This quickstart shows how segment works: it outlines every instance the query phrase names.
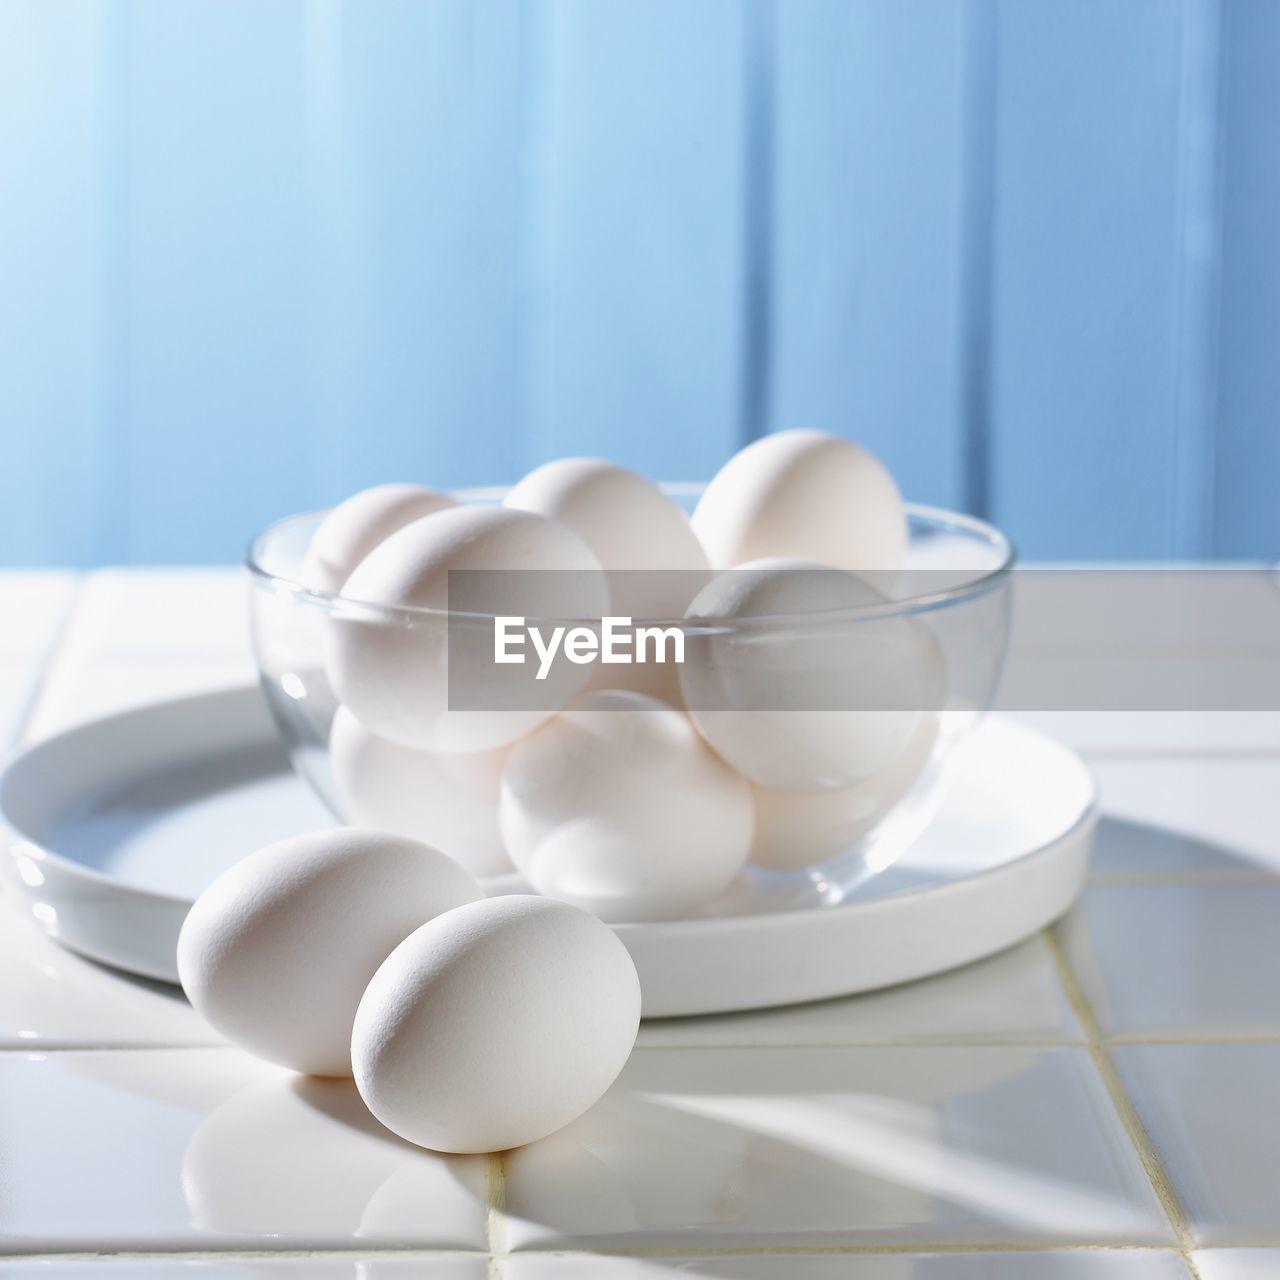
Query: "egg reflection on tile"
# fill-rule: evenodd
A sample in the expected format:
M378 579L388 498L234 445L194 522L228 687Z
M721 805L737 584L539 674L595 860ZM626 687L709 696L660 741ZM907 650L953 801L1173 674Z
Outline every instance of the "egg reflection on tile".
M553 1138L505 1156L507 1240L512 1248L586 1246L709 1247L799 1244L1072 1241L1162 1243L1170 1238L1167 1222L1087 1056L1081 1049L865 1048L796 1051L782 1049L649 1051L636 1054L619 1083L591 1113Z
M659 1280L663 1277L714 1280L884 1280L1189 1280L1189 1275L1177 1255L1153 1250L1000 1252L874 1255L854 1253L822 1256L778 1254L688 1258L648 1258L518 1255L503 1262L503 1280Z
M411 1146L382 1131L363 1109L350 1082L306 1080L230 1049L155 1050L0 1056L0 1094L5 1101L0 1127L6 1159L0 1169L0 1236L11 1251L187 1249L257 1247L268 1238L275 1249L351 1245L470 1249L485 1248L487 1163L483 1157L440 1157Z
M194 1229L221 1235L272 1236L279 1230L280 1189L287 1186L294 1230L311 1237L393 1240L403 1237L405 1226L421 1209L457 1192L458 1180L446 1161L422 1152L390 1134L370 1116L350 1081L318 1079L281 1073L238 1091L206 1116L185 1150L181 1183ZM475 1161L476 1189L483 1195L485 1173L482 1161Z

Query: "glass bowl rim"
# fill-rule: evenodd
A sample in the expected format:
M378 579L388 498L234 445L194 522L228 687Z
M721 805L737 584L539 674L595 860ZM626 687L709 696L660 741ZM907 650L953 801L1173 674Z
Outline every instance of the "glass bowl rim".
M940 531L952 531L993 548L1001 554L999 563L955 584L921 594L890 599L882 603L831 608L802 615L749 615L720 619L708 617L646 618L638 620L653 626L677 626L700 632L724 630L741 631L755 624L790 625L867 621L926 613L982 596L1000 585L1012 572L1018 557L1012 538L997 526L979 518L937 506L908 502L904 506L909 522L931 526ZM324 514L330 507L283 516L264 527L248 542L242 563L256 583L327 610L349 607L407 621L426 618L493 620L494 615L462 612L423 606L392 606L308 588L304 584L270 571L263 562L262 548L272 536L292 524ZM501 500L511 486L463 487L445 491L465 504ZM698 497L706 486L697 482L661 482L659 488L670 497ZM590 625L593 619L576 620Z

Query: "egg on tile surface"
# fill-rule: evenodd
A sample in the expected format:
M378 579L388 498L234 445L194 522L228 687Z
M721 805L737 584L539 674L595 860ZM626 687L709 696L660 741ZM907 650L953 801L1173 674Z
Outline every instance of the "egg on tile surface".
M337 594L353 570L373 549L393 533L416 519L456 505L449 495L416 484L385 484L362 490L331 509L313 533L304 563L303 582L310 590Z
M496 666L494 615L541 619L592 619L609 613L608 584L593 554L576 534L542 515L491 505L445 509L411 523L386 539L359 565L343 588L346 601L327 622L324 666L337 697L369 730L398 744L418 750L475 752L504 746L536 727L586 683L592 668L557 661L544 681L537 680L538 662Z
M512 866L503 848L497 820L500 776L507 752L504 748L472 753L423 752L400 746L368 731L346 707L338 707L330 732L329 755L334 783L348 822L406 835L442 849L474 875L484 877L510 872Z
M635 1042L640 1016L640 985L632 959L615 934L597 918L570 905L538 896L512 895L464 905L423 925L393 950L370 981L356 1015L350 1044L357 1087L373 1115L399 1137L436 1151L460 1153L506 1150L546 1137L582 1114L606 1091L624 1065Z
M320 1075L351 1075L350 1032L357 1007L370 978L398 943L431 917L482 896L478 884L459 864L422 842L367 829L344 827L303 833L258 850L223 873L197 898L182 927L176 952L181 985L195 1008L222 1035L260 1057L302 1072Z
M753 835L752 804L747 783L707 748L682 711L640 693L614 690L583 693L559 715L512 749L502 775L499 824L511 860L538 892L573 903L611 921L661 920L683 917L724 891L743 868Z
M789 556L815 560L844 570L897 571L904 559L907 541L907 523L901 495L889 471L870 452L853 442L819 430L790 430L761 437L733 456L707 485L692 518L692 525L714 569L724 569L764 557Z
M860 576L807 560L779 557L750 562L716 576L691 604L688 617L704 625L704 634L690 634L679 678L691 719L711 747L740 774L761 786L803 792L840 791L872 777L903 752L925 708L936 707L941 679L935 656L909 618L868 615L886 600Z
M751 785L755 811L755 833L749 858L750 864L770 870L792 870L821 863L851 849L885 818L919 778L927 766L938 732L938 717L932 713L924 714L903 751L880 771L848 788L814 794Z

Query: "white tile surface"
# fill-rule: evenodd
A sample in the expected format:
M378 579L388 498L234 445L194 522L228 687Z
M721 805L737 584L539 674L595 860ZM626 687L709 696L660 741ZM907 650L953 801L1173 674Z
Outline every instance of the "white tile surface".
M1270 758L1097 761L1092 764L1099 780L1104 812L1117 822L1102 825L1092 867L1099 872L1161 872L1257 876L1258 872L1280 875L1280 824L1275 821L1277 793L1280 789L1280 756Z
M1195 1238L1202 1244L1239 1245L1280 1245L1280 1180L1277 1176L1277 1153L1280 1149L1280 1044L1226 1045L1185 1045L1119 1046L1114 1053L1127 1088L1188 1215Z
M24 724L33 703L39 677L39 666L34 660L24 663L17 659L0 664L0 750L8 749L16 739Z
M840 1045L844 1044L1014 1041L1037 1043L1066 1042L1081 1039L1080 1029L1058 980L1045 942L1038 936L1001 954L938 977L858 997L754 1013L653 1021L643 1024L639 1044L646 1046L707 1045Z
M0 570L0 607L4 623L0 628L0 662L18 659L39 659L47 652L68 614L78 583L77 574L61 571L42 571Z
M1234 885L1216 884L1094 885L1087 889L1079 905L1059 927L1069 959L1105 1034L1112 1037L1158 1038L1280 1035L1280 884Z
M93 661L76 664L62 659L50 673L34 706L24 737L32 742L90 719L148 703L254 682L257 673L249 659L229 657L192 660Z
M1195 1262L1201 1280L1276 1280L1280 1275L1280 1249L1218 1249L1201 1251L1195 1253Z
M372 1258L355 1255L348 1257L326 1257L218 1259L139 1259L47 1260L30 1262L0 1263L0 1280L124 1280L135 1276L142 1280L385 1280L485 1280L489 1273L487 1259L476 1257L456 1257Z
M505 1156L505 1240L512 1249L584 1246L679 1248L900 1243L920 1244L1109 1242L1168 1243L1169 1226L1084 1049L928 1048L649 1050L635 1054L616 1087L584 1118L552 1138Z
M233 567L168 569L124 568L95 571L84 579L65 640L65 652L74 659L117 659L145 655L179 658L240 656L249 652L248 591L243 571Z
M47 657L59 635L64 621L70 611L77 584L76 575L63 572L27 571L2 571L0 575L0 749L7 748L17 735L27 715Z
M22 914L19 905L0 894L0 1048L36 1049L66 1047L102 1048L162 1045L211 1045L223 1042L192 1009L177 988L128 977L73 954L49 938L39 926Z
M1191 1280L1179 1255L1147 1250L938 1254L912 1254L768 1255L701 1258L647 1258L519 1255L503 1262L503 1280L640 1280L659 1280L663 1277L707 1277L716 1280Z
M498 1244L525 1251L500 1265L513 1280L672 1275L897 1280L1186 1280L1179 1255L1161 1247L1043 1251L1056 1243L1171 1245L1171 1231L1084 1050L1060 1047L1081 1034L1039 940L965 970L891 992L784 1011L650 1026L618 1089L567 1133L505 1157L507 1217L495 1216ZM404 1145L374 1126L348 1086L300 1081L228 1049L81 1048L199 1043L210 1035L180 999L66 954L0 904L0 1252L134 1250L231 1252L116 1262L0 1263L0 1279L75 1276L87 1265L104 1275L262 1277L481 1279L486 1258L363 1258L359 1249L486 1249L487 1160L439 1158ZM1118 1036L1280 1035L1279 961L1280 825L1274 819L1280 772L1280 715L1031 715L1092 753L1108 810L1094 864L1100 880L1278 878L1272 886L1097 885L1064 934L1071 960L1104 1027ZM0 638L0 734L24 716L46 652L60 642L32 727L37 735L140 702L254 679L240 570L112 570L89 576L78 599L75 574L0 574L0 606L13 623ZM1280 1246L1280 1185L1271 1171L1280 1142L1280 1045L1119 1046L1116 1059L1202 1242ZM1196 1256L1202 1280L1280 1278L1280 1250L1207 1248ZM665 1252L641 1259L548 1255L559 1245ZM236 1259L231 1251L348 1248L328 1257ZM735 1248L806 1249L808 1253L729 1256ZM682 1248L719 1254L681 1259Z
M126 1249L134 1251L313 1247L325 1245L485 1249L487 1161L484 1157L440 1157L410 1146L375 1125L349 1082L306 1080L229 1049L0 1054L0 1249L13 1253Z

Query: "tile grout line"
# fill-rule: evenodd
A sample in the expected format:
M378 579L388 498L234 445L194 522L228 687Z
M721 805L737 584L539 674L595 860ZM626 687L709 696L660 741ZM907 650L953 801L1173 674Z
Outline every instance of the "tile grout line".
M1174 1233L1178 1249L1193 1280L1200 1280L1200 1274L1193 1256L1196 1245L1184 1206L1116 1066L1096 1014L1076 974L1054 924L1045 931L1045 939L1062 986L1088 1039L1089 1052L1105 1088Z
M13 1054L37 1058L57 1054L104 1054L158 1052L246 1052L227 1042L166 1041L102 1044L45 1043L35 1038L12 1043L0 1043L0 1057Z
M506 1204L506 1178L503 1152L492 1152L487 1157L486 1198L486 1244L488 1255L488 1280L501 1280L503 1273L502 1257L506 1252L505 1210Z
M812 1051L821 1052L851 1050L863 1051L1004 1050L1049 1051L1092 1047L1085 1037L1046 1040L987 1040L941 1039L925 1041L721 1041L700 1041L636 1044L635 1052L723 1052ZM57 1054L99 1054L157 1052L245 1052L228 1042L163 1041L100 1043L48 1043L36 1039L0 1044L0 1055L14 1054L35 1057ZM1280 1045L1280 1031L1267 1033L1147 1035L1124 1033L1112 1037L1106 1042L1114 1047L1204 1045L1221 1046Z
M31 744L31 728L38 720L53 683L54 671L65 663L78 616L82 610L85 592L91 580L102 573L102 569L72 571L72 589L70 598L60 614L40 658L40 668L14 731L7 744L11 751ZM207 668L241 661L244 655L238 647L234 654L227 648L190 650L169 650L156 654L133 650L113 652L109 650L85 661L84 667L99 665L146 669L178 666ZM229 687L256 684L251 678L241 678L220 684Z
M30 729L48 692L50 672L66 648L80 604L88 574L79 571L73 577L71 594L52 629L48 642L42 650L39 669L8 745L12 751L28 744Z
M942 1242L906 1242L897 1243L859 1244L780 1244L772 1245L726 1244L722 1246L603 1246L588 1248L550 1244L529 1246L506 1256L517 1260L534 1257L583 1257L679 1259L719 1259L780 1257L827 1258L867 1258L874 1257L976 1255L1103 1254L1154 1253L1182 1257L1182 1252L1176 1245L1141 1243L1084 1243L1073 1241L1042 1243L962 1241ZM1201 1280L1197 1273L1192 1280Z
M1166 1244L1062 1241L1045 1243L952 1241L863 1244L783 1244L771 1245L729 1244L713 1246L596 1247L537 1245L503 1256L516 1258L541 1257L679 1258L706 1259L785 1256L812 1257L890 1257L904 1255L996 1254L1000 1255L1157 1253L1178 1256L1178 1247ZM371 1259L456 1258L479 1259L491 1257L481 1249L422 1246L365 1246L357 1239L349 1247L333 1246L314 1248L302 1246L273 1249L230 1247L224 1250L171 1248L31 1251L0 1252L0 1264L31 1261L177 1260L190 1261L234 1262L239 1260L318 1259Z
M785 1040L702 1040L637 1042L634 1052L687 1051L705 1052L722 1050L737 1051L806 1050L869 1050L994 1049L1047 1050L1088 1047L1084 1036L1064 1036L1060 1038L1038 1039L1001 1038L985 1039L951 1038L943 1037L926 1040L813 1040L807 1039ZM1273 1038L1280 1040L1280 1032Z

